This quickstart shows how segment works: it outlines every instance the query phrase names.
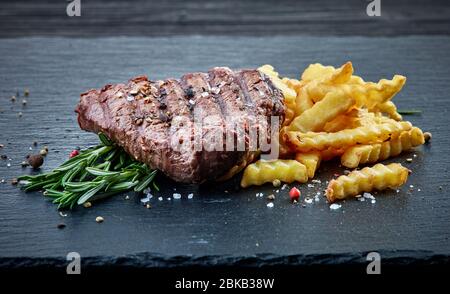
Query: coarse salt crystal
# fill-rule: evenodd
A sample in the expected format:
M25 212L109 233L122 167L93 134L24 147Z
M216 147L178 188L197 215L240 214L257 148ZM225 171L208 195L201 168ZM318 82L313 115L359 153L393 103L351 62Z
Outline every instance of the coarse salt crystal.
M314 188L314 185L310 184L308 184L307 187L310 188Z
M342 207L341 206L340 204L333 203L335 204L331 204L330 207L331 210L336 210Z
M356 199L359 201L364 202L365 200L365 198L364 197L360 197Z
M158 197L159 202L160 201L163 201L163 197Z
M271 208L274 207L274 203L273 202L269 202L268 204L267 202L267 207Z
M363 195L364 198L369 199L375 199L375 197L371 194L367 192L366 191Z
M319 202L320 200L319 196L317 194L314 198L315 203L316 202Z
M321 182L321 180L315 179L314 178L311 182L320 184Z
M190 105L194 105L195 103L196 102L192 99L189 99L189 103Z
M147 194L145 198L141 198L140 201L144 204L148 203L153 196L151 194Z
M190 195L189 193L187 197L189 198L187 199L192 199L194 195L192 194L194 193L190 193Z
M375 198L374 200L373 198L371 201L372 204L375 204L376 202Z
M168 201L172 200L171 197L168 197L167 199Z
M177 193L174 193L173 196L174 199L180 199L181 198L181 194Z
M411 188L414 188L414 186L412 185L408 186Z
M310 204L313 202L313 199L309 197L306 197L305 199L305 203Z
M419 192L422 190L419 188L416 190Z
M220 88L216 87L212 87L211 90L215 95L216 93L216 95L220 93Z
M288 187L287 184L284 184L281 189L282 190L284 190Z
M201 98L202 96L204 98L209 96L209 93L207 92L202 92L201 94Z

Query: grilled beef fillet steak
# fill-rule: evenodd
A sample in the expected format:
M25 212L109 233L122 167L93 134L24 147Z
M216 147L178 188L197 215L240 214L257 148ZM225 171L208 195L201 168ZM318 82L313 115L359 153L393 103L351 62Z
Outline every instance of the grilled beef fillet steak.
M267 76L256 70L233 71L225 67L216 67L205 73L189 73L178 79L169 79L162 81L150 81L144 76L134 78L126 84L106 85L100 90L93 89L82 94L76 110L80 127L87 131L104 133L138 161L146 163L152 168L158 169L177 182L198 183L208 180L213 180L230 173L235 173L253 158L257 152L249 147L249 136L247 132L241 140L230 126L230 120L248 130L249 126L267 130L270 126L270 116L278 116L281 124L284 118L283 96L280 90L275 87ZM234 151L226 151L227 131L235 137ZM223 140L214 140L216 148L206 147L211 138L223 137ZM202 122L200 131L194 131L197 121ZM251 120L256 116L262 116L262 120ZM245 144L244 149L237 148L238 144ZM205 144L199 148L194 142ZM176 140L181 147L173 146Z

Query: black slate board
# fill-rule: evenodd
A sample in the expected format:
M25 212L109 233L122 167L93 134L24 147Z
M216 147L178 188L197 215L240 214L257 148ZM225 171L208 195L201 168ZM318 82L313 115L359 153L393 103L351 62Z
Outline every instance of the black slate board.
M144 208L135 194L129 193L129 201L122 195L102 202L89 209L79 208L61 217L54 206L39 193L25 193L8 183L0 184L0 266L11 266L18 263L32 265L36 262L49 260L63 262L67 252L75 251L95 262L110 264L127 255L130 263L169 266L161 260L170 260L185 263L256 263L309 263L325 259L329 262L361 262L364 258L363 252L380 250L390 257L421 258L428 260L437 254L450 256L450 207L448 187L449 139L447 128L450 123L448 102L450 89L450 37L408 37L386 38L340 37L286 37L271 38L217 37L127 38L81 39L47 38L3 39L0 43L0 143L6 145L0 152L9 156L11 161L0 160L0 179L9 180L30 170L20 168L20 163L27 154L48 145L50 150L43 169L47 171L64 161L75 146L85 147L97 143L96 135L80 131L73 110L81 92L110 83L122 82L135 75L146 74L152 79L178 76L189 71L204 71L213 66L225 65L235 68L254 67L266 63L272 64L284 75L295 77L309 64L315 62L339 65L351 59L358 74L368 80L375 80L398 73L408 76L407 86L394 100L401 109L421 109L423 114L404 117L422 128L433 133L433 143L392 160L408 165L413 171L408 183L398 194L394 192L379 193L375 204L353 200L343 202L341 210L331 211L324 198L310 206L293 205L288 201L287 190L278 193L274 208L266 208L266 199L254 197L257 192L274 193L271 186L241 190L237 188L239 179L202 187L179 185L160 178L163 189L152 201L153 209ZM336 161L322 166L318 177L323 183L312 188L301 186L303 195L312 195L321 190L336 171L342 173ZM24 88L30 89L27 106L21 106ZM181 200L166 200L174 192L173 187L183 195ZM105 218L105 223L97 224L94 218L99 215ZM414 154L418 155L410 165L404 160ZM57 229L56 225L62 222L68 226L62 230ZM14 104L9 97L21 93ZM195 196L190 201L185 197L191 191ZM156 199L160 194L166 199L161 202ZM36 148L31 145L33 141L40 142ZM415 185L409 194L408 185Z

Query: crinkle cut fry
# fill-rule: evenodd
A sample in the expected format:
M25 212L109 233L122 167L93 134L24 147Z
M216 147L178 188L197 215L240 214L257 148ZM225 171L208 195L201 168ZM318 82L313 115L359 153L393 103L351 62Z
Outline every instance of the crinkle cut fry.
M389 117L398 121L401 121L403 116L398 113L396 105L391 101L387 101L378 105L374 108L374 111L378 111L382 113L384 113L389 116Z
M398 137L401 132L410 130L412 127L411 123L406 121L398 122L392 120L379 124L362 126L354 129L347 129L334 133L329 133L319 132L321 133L311 132L304 133L298 132L287 132L284 134L285 140L291 147L299 152L307 152L311 150L323 150L329 148L329 147L338 149L352 146L356 144L368 144L382 142L388 139Z
M351 168L355 168L362 164L373 163L384 160L390 157L396 156L403 152L411 149L414 147L424 144L425 141L423 133L420 128L414 127L412 129L401 133L399 137L380 143L369 145L354 146L347 149L341 157L341 164L346 167Z
M307 182L308 178L307 170L305 166L296 160L283 160L279 159L277 160L267 161L263 160L259 160L249 165L245 168L241 183L241 187L245 188L252 185L260 185L271 182L277 179L283 182L290 183L295 181L303 183Z
M388 165L378 164L372 167L367 167L360 170L352 171L350 174L341 176L331 181L330 182L326 190L326 197L330 203L350 197L358 195L364 192L370 192L374 190L384 190L389 188L394 189L406 183L410 172L408 169L397 163L393 163Z
M314 178L315 173L318 168L319 168L321 161L321 153L317 151L312 151L314 152L304 153L297 153L295 157L295 159L301 163L305 166L307 170L308 176L310 179Z

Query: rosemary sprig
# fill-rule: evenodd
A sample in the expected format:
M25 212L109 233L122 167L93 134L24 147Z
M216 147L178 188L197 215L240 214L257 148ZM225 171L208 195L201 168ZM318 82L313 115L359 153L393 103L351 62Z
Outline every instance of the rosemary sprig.
M403 110L398 110L398 113L402 115L408 115L421 114L422 112L421 110L409 109L405 109Z
M133 159L120 147L111 142L104 134L100 133L99 138L101 143L94 147L81 151L78 155L73 157L65 162L57 168L50 172L33 176L29 175L25 175L18 178L18 180L26 182L23 188L26 192L38 190L44 190L44 195L53 199L53 203L58 204L58 208L72 208L77 204L79 205L112 196L113 195L134 189L137 192L141 192L151 184L155 189L160 190L154 181L156 170L151 170L147 165L138 162Z

